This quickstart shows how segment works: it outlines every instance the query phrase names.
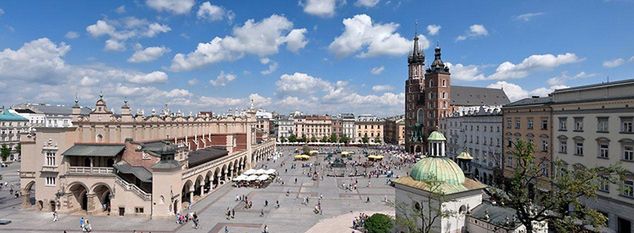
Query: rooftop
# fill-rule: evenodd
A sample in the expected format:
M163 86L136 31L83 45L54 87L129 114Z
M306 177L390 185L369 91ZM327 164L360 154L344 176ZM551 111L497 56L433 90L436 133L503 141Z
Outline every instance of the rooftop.
M29 120L17 114L12 112L11 109L4 109L0 114L0 121L27 121Z
M504 105L504 107L514 107L519 106L536 105L540 105L545 104L552 103L552 97L530 97L532 98L527 98L516 101L515 102Z
M203 148L205 149L200 149L189 153L188 160L189 168L194 167L202 164L222 157L228 155L228 151L224 149L218 148Z
M479 87L457 86L452 85L450 94L451 100L451 105L458 106L469 106L492 105L502 105L507 104L510 102L506 94L503 89L487 88Z
M91 156L110 157L114 157L124 150L125 146L120 144L112 145L114 144L105 144L107 145L99 144L76 144L61 154L64 156Z

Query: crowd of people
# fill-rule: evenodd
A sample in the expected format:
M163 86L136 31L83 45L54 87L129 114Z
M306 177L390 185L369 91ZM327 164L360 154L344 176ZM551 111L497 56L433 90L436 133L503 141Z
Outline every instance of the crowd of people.
M365 221L370 217L364 213L360 213L359 216L354 218L352 225L353 229L358 230L360 230L364 227Z

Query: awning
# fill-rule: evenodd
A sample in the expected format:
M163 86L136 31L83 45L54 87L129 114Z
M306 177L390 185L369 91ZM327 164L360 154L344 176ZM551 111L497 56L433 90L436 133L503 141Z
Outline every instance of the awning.
M152 182L152 173L145 168L141 166L132 166L126 162L122 161L113 165L113 166L118 172L126 174L131 174L133 175L143 182Z
M313 150L309 151L309 153L310 155L317 154L320 152L316 150Z
M276 170L274 169L269 169L265 171L265 174L272 174L276 172Z
M262 181L267 180L269 177L269 175L263 174L264 175L260 175L257 179L257 180Z
M266 170L262 169L257 169L259 170L256 170L255 174L262 174L266 173Z
M233 179L233 181L241 181L246 180L248 176L244 175L239 175L239 176Z
M122 151L124 150L125 146L123 145L110 145L88 144L76 144L61 154L64 156L89 156L110 157L114 157Z
M255 173L257 171L254 169L250 169L246 171L242 174L248 175L251 175Z
M249 176L244 180L248 181L252 181L256 180L259 176L255 175L251 175Z

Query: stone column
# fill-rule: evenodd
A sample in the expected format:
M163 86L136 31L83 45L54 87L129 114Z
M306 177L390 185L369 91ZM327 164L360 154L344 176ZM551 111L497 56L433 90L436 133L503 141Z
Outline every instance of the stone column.
M86 195L87 201L87 213L91 213L96 211L95 203L95 196L97 196L93 193L89 193Z
M27 208L31 207L30 198L30 192L25 192L24 190L20 190L21 195L22 199L22 208Z
M194 191L195 191L193 186L192 186L189 191L190 200L190 204L188 205L192 206L194 202Z

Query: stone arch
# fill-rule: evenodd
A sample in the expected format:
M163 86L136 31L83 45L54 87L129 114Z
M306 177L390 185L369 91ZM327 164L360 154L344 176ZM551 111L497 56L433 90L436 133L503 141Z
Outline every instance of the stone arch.
M108 184L102 183L101 182L92 186L91 191L92 189L92 193L94 193L96 198L99 203L98 209L108 212L110 211L112 194L112 190Z
M246 168L247 166L247 158L245 155L242 159L243 163L242 164L241 163L242 167L243 172Z
M221 170L220 169L219 167L216 167L213 173L212 188L212 189L216 188L219 183Z
M231 179L233 177L234 169L234 165L233 161L230 161L227 168L228 169L227 171L227 175L228 177L227 178Z
M221 169L220 179L221 181L225 181L226 179L227 168L227 164L223 164L223 165Z
M35 195L35 188L34 190L35 185L35 181L29 181L31 182L27 183L23 189L21 194L23 199L23 207L28 207L33 206L36 204Z
M205 176L205 181L203 187L204 190L205 188L205 192L208 192L212 190L211 182L213 178L212 177L213 174L211 170L208 170Z
M198 175L194 183L194 196L198 197L203 195L203 188L202 186L204 185L204 179L202 175Z
M233 172L232 177L238 176L236 175L239 174L239 160L237 159L234 160Z
M183 186L181 192L181 207L184 207L185 203L191 204L191 198L190 194L192 186L193 185L191 180L187 180Z
M82 210L87 211L88 209L88 190L89 190L86 185L80 182L73 182L67 187L69 187L69 191L72 195L71 196L71 200L69 200L71 207L73 207L78 210Z

